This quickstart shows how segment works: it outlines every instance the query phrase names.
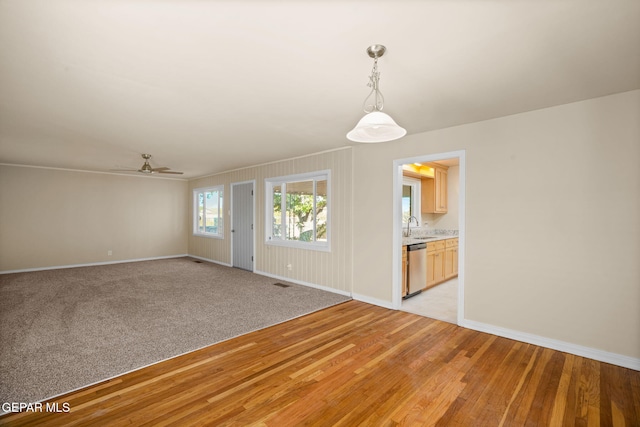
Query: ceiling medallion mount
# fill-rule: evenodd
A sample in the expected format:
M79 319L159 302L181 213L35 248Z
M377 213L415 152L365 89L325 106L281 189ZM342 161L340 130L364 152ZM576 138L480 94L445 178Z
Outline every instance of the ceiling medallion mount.
M367 52L370 57L374 59L374 65L370 76L368 86L372 88L364 103L363 109L366 114L358 123L355 128L346 135L348 139L355 142L370 143L384 142L398 139L406 135L406 130L398 125L390 116L382 112L384 105L384 98L379 89L379 80L380 74L377 67L378 58L384 55L386 51L386 47L379 44L375 44L367 47Z
M383 56L386 51L386 47L382 45L377 44L370 46L367 48L367 52L370 57L376 59L382 56Z

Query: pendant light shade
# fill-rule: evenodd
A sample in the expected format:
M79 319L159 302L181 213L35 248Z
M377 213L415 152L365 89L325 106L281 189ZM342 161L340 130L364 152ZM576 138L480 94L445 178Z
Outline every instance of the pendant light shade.
M355 142L368 143L376 143L390 141L398 139L406 135L406 130L398 125L388 114L382 112L384 105L384 98L379 89L379 80L380 74L377 67L378 58L382 56L386 50L385 46L381 45L372 45L366 50L370 57L374 59L374 65L370 76L368 86L372 88L371 92L364 101L364 112L367 113L347 135L348 139Z
M347 135L348 139L355 142L368 143L376 143L389 141L398 139L406 135L406 130L398 125L389 115L380 111L374 111L365 115L351 131Z

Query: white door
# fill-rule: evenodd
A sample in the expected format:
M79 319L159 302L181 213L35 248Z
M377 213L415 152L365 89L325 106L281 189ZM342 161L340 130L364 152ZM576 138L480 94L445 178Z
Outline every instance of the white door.
M232 183L232 266L249 271L254 271L254 182Z

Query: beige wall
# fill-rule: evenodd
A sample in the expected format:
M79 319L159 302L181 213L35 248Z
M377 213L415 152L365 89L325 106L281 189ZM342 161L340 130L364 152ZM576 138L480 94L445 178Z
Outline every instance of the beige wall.
M226 225L230 224L229 210L230 202L230 187L231 183L255 180L256 210L255 238L256 256L255 267L256 271L292 280L325 287L346 293L351 292L352 270L352 236L351 229L352 207L352 163L351 148L338 150L239 170L215 175L190 181L190 189L216 185L224 185L226 207L224 221ZM265 215L264 180L268 178L317 171L331 169L330 207L331 211L331 252L285 248L265 244ZM224 227L224 239L207 238L192 235L190 227L189 246L189 254L226 264L231 264L231 234L228 226ZM292 270L287 270L287 264L292 264ZM193 208L190 202L190 218Z
M354 293L388 302L392 301L392 188L393 160L466 149L466 214L465 319L640 359L640 195L640 90L619 94L446 129L409 136L400 141L374 145L358 145L354 149Z
M178 255L187 254L187 181L156 178L13 166L0 166L0 271L6 271ZM111 249L112 257L106 254Z

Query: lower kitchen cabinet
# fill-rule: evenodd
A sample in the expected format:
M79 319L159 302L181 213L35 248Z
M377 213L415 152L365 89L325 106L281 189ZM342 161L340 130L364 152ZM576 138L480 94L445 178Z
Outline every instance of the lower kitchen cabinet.
M425 289L426 289L458 275L458 238L427 243L427 276Z
M442 241L430 242L427 245L427 273L426 288L436 285L444 280L445 242L443 239Z
M458 239L446 239L445 242L444 267L444 278L448 280L458 275Z

